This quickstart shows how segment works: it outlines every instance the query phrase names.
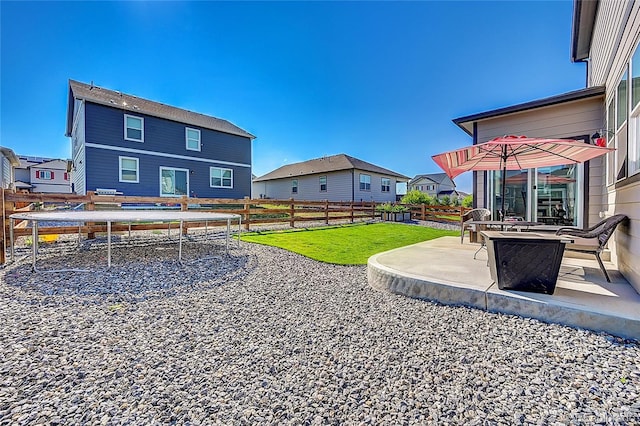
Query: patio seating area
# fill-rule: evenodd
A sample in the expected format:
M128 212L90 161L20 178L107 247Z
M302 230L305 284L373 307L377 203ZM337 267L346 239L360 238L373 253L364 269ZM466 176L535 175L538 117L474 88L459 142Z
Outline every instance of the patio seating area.
M461 244L456 237L445 237L377 254L369 259L367 272L369 285L376 289L410 297L436 301L444 304L469 306L488 311L510 314L537 319L543 321L608 333L621 337L640 340L640 296L610 262L605 262L611 282L607 282L596 259L573 257L567 253L563 258L554 294L543 294L499 289L492 279L487 264L487 251L483 252L473 259L478 244Z

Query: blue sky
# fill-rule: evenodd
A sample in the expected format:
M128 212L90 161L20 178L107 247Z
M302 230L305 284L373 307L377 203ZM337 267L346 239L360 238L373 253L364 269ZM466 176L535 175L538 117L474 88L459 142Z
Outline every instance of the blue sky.
M566 1L328 2L0 2L1 36L0 143L21 155L69 158L71 142L64 136L69 78L228 120L257 136L253 144L253 173L259 176L285 164L343 152L413 178L416 174L441 172L430 155L471 144L471 138L451 122L454 118L585 88L585 65L570 63L572 0ZM455 178L459 190L471 191L471 173Z

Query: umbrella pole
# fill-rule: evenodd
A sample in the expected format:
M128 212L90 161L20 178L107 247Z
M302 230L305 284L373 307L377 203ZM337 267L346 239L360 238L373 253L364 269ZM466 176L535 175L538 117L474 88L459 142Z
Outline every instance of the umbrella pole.
M505 184L506 186L507 156L507 149L506 145L503 145L502 150L502 159L503 165L502 174L501 181L502 179L501 198L501 203L502 221L504 222L506 217L505 204L505 199L506 191Z

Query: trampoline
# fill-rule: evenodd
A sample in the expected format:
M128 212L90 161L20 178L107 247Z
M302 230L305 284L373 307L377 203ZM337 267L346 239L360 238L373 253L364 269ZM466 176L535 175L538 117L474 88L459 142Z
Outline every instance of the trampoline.
M38 222L55 222L106 223L107 231L107 265L111 268L111 229L112 223L166 222L179 222L179 241L178 260L182 262L182 238L183 226L185 222L205 222L207 227L209 222L215 222L226 221L226 244L225 249L228 254L231 220L238 220L238 245L240 241L241 215L235 214L188 211L162 210L109 210L101 211L76 210L72 211L44 211L15 213L9 216L10 220L10 232L11 260L14 256L14 226L15 220L27 220L32 221L32 267L34 271L43 272L49 271L39 271L36 267L36 257L38 249Z

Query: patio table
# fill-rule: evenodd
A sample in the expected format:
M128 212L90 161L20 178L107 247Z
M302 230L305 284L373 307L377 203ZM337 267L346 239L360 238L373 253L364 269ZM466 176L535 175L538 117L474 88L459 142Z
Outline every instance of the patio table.
M179 241L178 260L182 262L182 232L184 222L199 221L226 221L226 250L228 250L231 220L238 219L238 230L240 234L241 222L241 216L237 214L217 213L212 212L153 210L116 210L94 211L85 210L71 211L44 211L15 213L9 216L10 220L10 232L11 260L14 256L14 220L27 220L32 221L32 267L34 271L38 271L36 267L36 257L38 249L38 223L43 221L52 222L78 222L107 223L107 265L111 268L111 225L115 222L131 223L136 222L179 222ZM42 272L54 272L52 271L39 271Z
M565 236L528 232L481 231L487 246L491 277L501 290L516 290L540 293L553 294L555 288L566 242L571 244L574 240Z

